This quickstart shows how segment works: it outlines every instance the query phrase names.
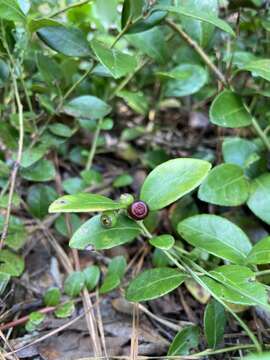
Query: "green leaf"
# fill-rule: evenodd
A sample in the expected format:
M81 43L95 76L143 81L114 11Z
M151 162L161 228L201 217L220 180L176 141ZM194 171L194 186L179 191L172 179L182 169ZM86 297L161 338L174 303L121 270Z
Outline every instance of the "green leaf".
M146 301L158 298L167 294L175 289L183 283L186 277L186 275L182 273L175 269L169 268L159 268L147 270L140 274L134 279L130 283L126 293L126 297L128 301L135 302Z
M167 13L166 11L155 11L155 12L148 14L148 16L141 19L130 25L127 31L127 34L133 34L142 32L146 32L147 30L151 29L157 25L159 25L165 17L166 17Z
M198 65L188 64L181 64L169 72L158 72L157 74L163 77L168 80L165 86L165 97L179 97L191 95L199 91L206 83L208 78L207 73L203 67Z
M25 15L27 15L31 7L31 3L30 0L17 0L17 1L19 5L19 6Z
M44 321L46 315L40 312L32 312L29 317L29 319L27 322L25 327L28 332L32 332L36 330L40 324Z
M247 257L252 247L250 242L247 236L240 228L230 221L220 216L203 214L204 215L196 215L184 220L178 224L178 233L190 244L223 259L230 261L237 264L241 264L245 263Z
M197 347L199 343L199 335L200 333L199 328L200 327L191 325L186 327L178 332L169 348L168 355L169 356L175 356L188 355L191 349L192 349Z
M129 0L124 0L124 2L122 12L121 23L122 29L124 28L128 21L133 22L143 15L143 9L145 5L145 4L144 0L135 0L137 1Z
M122 279L126 270L127 264L126 260L124 256L116 256L110 261L108 269L108 274L113 274L118 276L120 280Z
M212 123L222 127L235 128L241 127L245 127L251 125L252 121L252 117L242 100L241 96L238 95L231 91L225 90L217 96L214 100L211 106L210 111L210 119Z
M101 224L100 215L97 215L92 218L83 224L74 234L70 241L70 247L80 249L84 249L89 246L93 246L96 250L107 249L129 242L135 238L140 234L141 230L138 224L124 215L120 215L117 220L116 225L110 228L106 228Z
M48 127L51 132L55 135L66 138L70 138L74 133L74 130L72 129L68 126L64 124L60 123L56 123L54 124L53 124Z
M56 27L62 27L62 24L59 22L55 20L48 18L42 18L38 19L29 19L28 24L28 28L31 33L37 32L39 29L44 28L51 27L49 26Z
M213 204L223 206L238 206L245 203L249 196L249 183L244 174L243 170L239 166L232 164L222 164L211 170L204 182L200 185L198 196L200 200Z
M86 185L84 181L79 177L75 177L71 178L67 178L67 179L63 181L62 185L64 190L67 194L73 195L79 193L80 193L85 189Z
M91 45L93 50L98 59L102 64L110 73L115 79L120 78L134 71L137 65L136 57L121 52L115 49L110 49L100 42L96 40L92 40Z
M256 265L257 264L269 264L270 262L270 237L266 237L255 244L249 254L247 259L247 263Z
M9 68L6 62L4 62L1 58L0 61L0 87L3 87L8 79L10 74Z
M76 272L71 273L66 279L64 283L64 292L71 297L75 297L79 295L82 290L84 286L85 278L83 273L79 271L74 271Z
M51 57L43 55L42 53L38 53L37 56L37 62L38 68L43 80L48 83L49 86L54 85L56 82L61 80L62 76L61 68L57 62ZM50 126L54 126L54 123L53 125Z
M205 276L202 279L215 294L224 301L241 305L259 305L268 309L268 298L266 290L263 284L261 284L255 280L255 274L247 267L235 265L226 265L219 267L209 273L216 279Z
M251 187L250 196L247 204L250 209L255 215L268 224L270 224L270 174L267 173L262 175L257 178L251 183Z
M45 182L50 181L55 179L56 174L54 166L52 162L48 160L44 159L40 160L30 167L26 168L22 168L21 173L22 177L27 180L35 182Z
M140 51L148 56L152 59L161 64L165 64L168 59L167 45L164 33L160 27L155 27L150 30L134 34L129 35L125 36L129 43Z
M23 152L22 158L21 165L23 168L27 168L33 165L43 157L46 152L47 151L45 147L33 147L35 148L28 149Z
M66 219L64 215L62 215L58 217L55 222L55 227L56 229L62 236L70 238L69 237L69 230L67 227ZM73 233L74 232L81 226L81 221L79 216L75 214L71 214L70 217L71 232Z
M6 273L2 272L0 272L0 296L5 291L6 287L7 286L10 279L10 275Z
M57 194L53 187L47 186L48 185L37 184L39 185L34 185L29 188L27 194L27 204L29 208L30 213L35 217L41 219L48 215L48 210L50 203L56 199L58 195Z
M47 306L55 306L59 304L60 303L61 295L60 289L56 287L53 287L46 291L45 295L44 296L44 304Z
M201 160L188 158L180 158L176 159L170 160L156 167L147 177L142 187L140 198L147 203L151 210L157 210L163 208L172 203L193 190L205 179L211 167L209 162Z
M181 23L185 31L203 47L207 46L212 38L214 33L215 27L211 24L197 20L192 20L188 17L182 16L181 19ZM207 13L213 16L218 17L218 5L219 5L217 0L186 0L181 2L184 7L190 9L190 11L200 12Z
M64 106L64 112L71 116L77 117L81 117L85 119L96 120L104 117L111 112L111 107L103 101L97 97L88 95L84 95L76 98L72 100Z
M187 7L183 6L173 7L175 6L166 6L158 5L153 8L153 11L159 10L166 11L182 15L211 24L220 29L228 33L233 36L235 36L235 34L231 27L225 22L209 12L198 11L197 9L193 8L191 9Z
M102 285L100 289L100 294L104 294L109 292L115 289L120 285L121 281L118 275L116 274L111 273L106 276Z
M223 339L226 322L226 316L224 308L220 303L213 299L207 306L204 313L204 330L208 345L210 348L215 349Z
M25 16L16 0L1 0L0 3L0 18L7 20L14 21L25 21Z
M100 269L96 266L93 265L88 267L83 270L83 274L85 278L85 285L88 290L89 291L90 291L94 290L98 283L100 278Z
M261 354L252 354L242 359L245 360L269 360L270 358L270 352L265 353Z
M53 202L49 208L49 213L68 212L96 212L101 211L116 210L124 208L123 204L112 200L102 195L85 193L80 193L75 195L67 195L60 198Z
M5 273L10 275L11 276L17 277L21 275L24 269L24 262L23 258L17 255L6 249L0 251L0 273Z
M243 71L243 70L251 72L253 77L260 77L268 81L270 81L270 59L261 59L257 60L254 60L244 65L240 70Z
M128 174L124 174L120 175L114 180L113 185L114 187L119 188L131 185L133 182L133 177Z
M149 105L146 98L144 93L139 91L133 92L125 90L123 90L119 92L118 91L117 96L118 96L124 100L131 109L138 113L142 115L146 115L148 111L149 107ZM127 131L132 129L126 129L123 132ZM135 129L137 128L132 128ZM124 139L127 140L129 139Z
M5 241L5 244L10 248L14 250L19 250L25 243L27 239L27 232L22 220L19 218L11 215L9 223L9 227L7 237ZM5 217L1 215L0 216L0 232L2 232L4 225L5 221Z
M69 301L64 304L62 304L58 307L54 313L57 318L66 318L71 316L75 310L74 302L73 301Z
M245 167L248 159L254 154L258 153L258 146L253 142L249 140L236 137L232 138L229 138L224 141L222 145L222 151L225 163L229 163L234 164L242 167L243 168Z
M91 54L90 48L85 36L78 28L67 28L63 26L45 26L47 27L40 28L37 32L40 39L48 46L52 49L67 56L76 57L89 57Z
M151 245L162 250L168 250L172 248L175 242L175 241L174 237L168 234L163 234L165 235L156 236L150 239L150 241L149 241Z

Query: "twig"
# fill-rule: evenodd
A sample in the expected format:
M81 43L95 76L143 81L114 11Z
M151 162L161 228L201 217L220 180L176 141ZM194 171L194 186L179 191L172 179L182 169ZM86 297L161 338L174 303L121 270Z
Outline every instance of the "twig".
M166 19L165 21L167 25L180 35L180 37L188 43L188 45L196 51L204 61L209 68L216 76L219 80L225 86L227 86L227 81L225 77L222 73L217 67L211 60L207 54L204 51L197 43L197 42L192 39L182 28L171 20L170 19Z
M93 0L87 0L73 4L69 5L66 7L58 11L57 11L49 16L49 18L53 18L58 16L74 8L82 6L88 3Z

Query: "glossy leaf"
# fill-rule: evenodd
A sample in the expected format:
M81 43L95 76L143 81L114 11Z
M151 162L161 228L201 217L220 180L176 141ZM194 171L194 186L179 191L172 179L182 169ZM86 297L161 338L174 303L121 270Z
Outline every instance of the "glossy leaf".
M123 8L122 13L121 24L122 28L124 28L128 22L133 22L143 15L143 11L144 5L145 5L144 0L139 0L135 1L131 0L124 0Z
M8 247L14 250L19 250L25 243L27 239L27 231L23 223L23 222L20 218L13 216L11 216L9 222L9 226L8 233L6 238L5 243ZM2 232L4 225L5 221L5 217L2 215L0 215L0 232Z
M157 210L163 208L179 199L181 197L195 189L206 177L212 165L206 161L196 159L184 158L176 159L170 160L156 167L147 177L142 187L140 198L147 203L151 210Z
M125 207L123 205L102 195L96 194L82 193L74 195L67 195L60 198L53 202L49 208L49 213L66 212L96 212L100 211L117 210Z
M62 24L59 22L55 20L48 18L42 18L38 19L29 19L28 24L28 28L31 33L37 32L39 29L44 28L51 27L49 26L56 27L62 27Z
M7 20L14 21L25 21L25 16L18 3L16 0L1 0L0 3L0 18Z
M165 97L179 97L191 95L199 91L206 83L208 78L207 73L203 67L199 65L187 64L181 64L169 72L160 72L157 74L166 79L169 79L165 86Z
M235 304L246 305L258 305L268 309L269 309L267 292L263 284L256 281L254 273L247 267L235 265L224 265L210 272L210 274L214 276L215 280L209 277L203 277L203 280L214 293L224 301Z
M166 11L155 11L155 12L148 14L148 16L141 19L130 25L127 32L129 34L144 32L160 24L165 17L166 17L167 13Z
M117 79L126 75L134 71L137 65L136 57L119 51L115 49L108 48L103 44L96 40L92 40L91 45L93 50L98 59L102 64L110 73L113 77Z
M6 273L2 272L0 272L0 295L5 291L6 287L7 286L10 279L10 275Z
M27 204L29 208L30 213L35 217L39 218L40 219L44 218L48 213L48 209L51 202L55 200L58 196L55 190L51 187L46 185L38 184L39 185L34 185L29 188L27 194Z
M230 221L220 216L203 214L204 215L196 215L186 219L178 224L178 233L190 244L223 259L230 261L237 264L241 264L245 263L247 257L252 247L250 242L247 236L240 228Z
M173 341L169 348L168 355L169 356L175 356L188 355L190 352L190 350L197 347L199 343L199 336L200 332L198 326L195 326L191 325L193 326L188 326L179 331L173 340Z
M124 275L126 270L127 264L126 260L124 256L116 256L110 261L108 269L108 274L113 274L118 276L120 280L122 279Z
M155 27L150 30L130 35L126 36L128 42L144 54L148 55L151 58L161 64L165 64L168 59L168 55L166 41L164 31L159 27Z
M64 283L64 290L66 294L72 297L75 297L79 295L82 290L84 286L85 278L83 273L79 271L74 271L76 272L71 273L66 279Z
M210 111L210 119L212 123L222 127L234 128L243 127L251 125L252 121L252 117L247 109L244 104L241 97L233 92L231 91L225 90L217 96L214 100L211 106Z
M26 324L25 327L28 332L32 332L35 331L44 320L46 315L40 312L32 312L29 317L29 319Z
M83 95L72 100L64 106L64 112L71 116L85 118L83 119L96 120L102 118L109 114L111 110L110 106L100 99L94 96L87 95Z
M45 182L49 181L54 180L56 175L55 168L52 162L48 160L44 159L40 160L30 167L24 168L22 168L21 173L22 177L27 180L35 182Z
M110 228L105 228L101 223L99 214L86 222L76 231L71 239L70 243L70 247L80 249L84 249L89 246L93 246L95 250L108 249L129 242L139 235L141 231L139 225L135 222L125 216L121 215L118 217L116 225Z
M204 330L208 345L210 348L215 349L223 339L226 322L226 316L224 308L220 303L213 299L207 306L204 313Z
M250 196L247 204L250 209L255 215L268 224L270 224L270 174L265 173L257 178L252 182L251 187Z
M3 87L8 79L10 74L9 68L6 62L1 59L0 60L0 87Z
M90 291L94 290L98 283L100 278L100 271L99 267L93 265L88 267L83 270L83 274L85 278L85 285L88 290L89 291Z
M213 204L223 206L238 206L245 203L249 196L249 183L244 174L243 170L239 166L231 164L223 164L213 168L207 177L200 187L198 195L200 200Z
M54 313L57 318L65 318L69 317L74 313L75 309L74 303L73 301L69 301L63 304L59 305Z
M128 301L135 302L146 301L158 298L167 294L175 289L182 284L186 277L186 275L173 268L159 268L147 270L140 274L134 279L130 283L126 293L126 297Z
M165 235L156 236L150 239L150 244L155 247L164 250L168 250L172 248L175 242L175 240L173 236L168 234L163 234Z
M46 291L45 295L44 296L44 304L47 306L55 306L59 304L61 297L61 293L59 288L55 287L53 287Z
M21 275L24 269L24 262L23 258L17 255L6 249L0 251L0 273L5 273L11 276L17 277Z
M176 14L183 15L187 17L205 22L211 24L220 29L228 33L233 36L235 36L235 34L230 25L209 12L198 11L198 10L194 8L190 8L186 6L168 6L156 5L153 10L157 10L168 11Z
M70 230L67 227L67 225L65 215L62 215L58 217L55 222L55 227L56 229L62 236L70 238L69 234ZM70 214L70 217L69 224L71 228L71 229L72 234L74 232L80 227L82 223L79 216L76 214Z
M243 360L269 360L270 358L270 352L264 352L266 353L258 354L253 354L246 356L248 357L243 358Z
M118 275L112 273L107 276L106 276L102 285L100 288L100 293L103 294L107 293L115 289L120 285L121 281Z
M21 165L23 168L27 168L33 165L43 157L47 151L45 147L33 147L35 148L28 149L23 152L22 158Z
M255 244L249 254L247 259L247 263L256 265L257 264L269 264L270 262L270 237L266 237Z
M236 137L232 137L234 138L229 138L224 141L222 145L222 151L225 163L229 163L234 164L242 167L242 168L246 167L247 164L250 157L258 152L258 146L253 142L249 140Z
M117 96L118 96L124 100L131 109L138 113L142 115L146 115L148 111L149 105L145 96L142 92L137 92L139 91L133 92L125 90L123 90L119 92L118 91ZM125 128L124 133L122 136L125 134L125 130L133 130L131 129L126 129ZM124 140L128 140L130 139L126 139Z
M203 47L206 47L212 38L214 33L215 28L212 24L205 22L197 20L193 20L188 17L182 16L181 19L181 23L185 31ZM194 10L198 12L202 11L202 12L211 14L213 16L218 17L218 0L184 0L180 4L191 10Z
M38 35L43 42L52 49L67 56L76 57L85 57L91 54L89 45L83 33L79 29L75 28L67 28L63 26L45 26L47 27L40 28L37 32Z
M241 66L241 70L245 70L251 72L254 77L260 77L268 81L270 81L270 59L257 59L259 60L254 60L246 64L242 67Z

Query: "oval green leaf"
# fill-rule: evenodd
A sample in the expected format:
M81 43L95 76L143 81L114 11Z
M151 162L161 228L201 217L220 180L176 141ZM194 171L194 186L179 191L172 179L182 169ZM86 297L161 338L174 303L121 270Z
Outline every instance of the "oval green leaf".
M223 339L226 322L226 316L224 308L220 303L213 299L207 306L204 313L204 330L207 341L210 348L215 349Z
M96 40L92 40L91 45L93 50L98 59L102 64L110 73L113 77L117 79L126 75L134 71L137 65L136 57L128 54L123 53L115 49L110 49L100 42Z
M175 269L169 268L159 268L147 270L140 274L133 280L131 282L127 290L126 297L128 301L135 302L146 301L158 298L167 294L175 289L183 283L186 277L186 275L182 273Z
M96 194L83 193L79 193L75 195L67 195L60 198L55 201L50 205L49 210L50 213L67 212L95 212L102 211L117 210L125 207L124 205L110 199L102 195Z
M25 21L26 18L17 1L15 0L1 0L0 3L0 18L3 19L11 21Z
M40 39L48 46L52 49L67 56L76 57L86 57L91 54L89 45L83 33L79 29L75 28L67 28L63 26L45 26L47 27L40 28L37 33Z
M170 160L156 167L147 177L142 187L140 198L147 203L151 210L157 210L163 208L179 199L181 197L190 192L200 185L207 175L211 167L209 162L197 159L183 158Z
M74 273L69 274L64 283L64 292L71 297L75 297L79 295L83 288L84 287L85 277L83 273L79 271L72 272Z
M192 325L186 327L178 332L169 348L168 355L169 356L180 356L187 355L189 354L191 349L197 347L199 343L199 339L200 331L198 326L194 326Z
M84 249L89 246L93 246L96 250L107 249L129 242L133 239L140 234L141 230L138 224L132 220L122 215L118 217L117 222L115 226L110 228L105 228L101 223L99 214L86 222L76 231L71 239L70 243L70 247L80 249Z
M64 112L69 115L75 117L79 118L80 117L86 119L92 120L96 120L104 117L109 114L111 110L110 106L100 99L94 96L85 95L73 99L69 103L64 106Z
M211 170L211 171L205 180L201 185L199 189L198 196L200 200L213 204L223 206L238 206L245 203L249 196L249 183L244 174L242 168L236 165L232 164L223 164L218 166Z
M173 236L168 234L164 234L164 235L157 236L150 239L150 244L155 247L164 250L168 250L172 248L175 242L175 240Z
M248 256L247 261L250 264L255 264L253 265L260 264L269 264L270 262L270 238L269 236L265 238L264 238L254 245L251 251Z
M223 259L230 261L237 264L241 264L245 263L247 257L252 247L250 242L247 236L240 228L230 221L220 216L203 214L204 215L196 215L186 219L179 223L177 228L180 235L190 244Z
M217 96L214 100L211 106L210 111L210 119L212 123L222 127L235 128L241 127L245 127L251 125L252 121L252 117L242 100L240 96L231 91L225 90Z
M263 174L254 180L251 185L251 194L247 203L248 206L253 213L262 220L268 224L270 224L270 174Z
M254 77L260 77L268 81L270 81L270 59L261 59L257 60L254 60L248 63L242 67L241 68L240 70L243 71L243 70L251 72Z
M99 267L93 265L88 267L83 270L83 274L85 278L85 284L86 288L90 291L94 290L98 283L100 278L100 271Z

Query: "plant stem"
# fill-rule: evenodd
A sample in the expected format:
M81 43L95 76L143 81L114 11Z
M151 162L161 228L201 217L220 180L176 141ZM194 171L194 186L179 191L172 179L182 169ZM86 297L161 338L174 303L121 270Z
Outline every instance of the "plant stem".
M255 274L256 278L257 277L265 275L269 275L270 273L270 269L266 269L268 270L257 271Z
M93 160L96 152L98 140L99 135L101 130L101 126L103 121L103 118L102 118L100 119L99 119L97 124L93 139L92 145L90 150L87 162L85 169L86 170L90 170L92 166Z
M111 50L117 43L121 38L127 31L128 30L131 23L131 17L130 17L127 22L124 28L119 32L114 41L110 47Z
M229 85L225 77L215 64L213 63L209 57L200 46L199 46L197 42L192 39L182 28L171 20L166 18L165 22L168 26L172 28L175 32L179 34L182 39L187 42L189 46L195 50L204 61L209 68L216 76L224 86L225 86Z
M261 139L265 145L268 151L270 151L270 142L266 134L262 129L256 119L253 116L252 120L252 124L254 128L258 135Z
M82 6L88 3L93 0L84 0L84 1L69 5L66 7L58 11L57 11L49 16L49 18L53 18L58 16L70 10L71 9Z

